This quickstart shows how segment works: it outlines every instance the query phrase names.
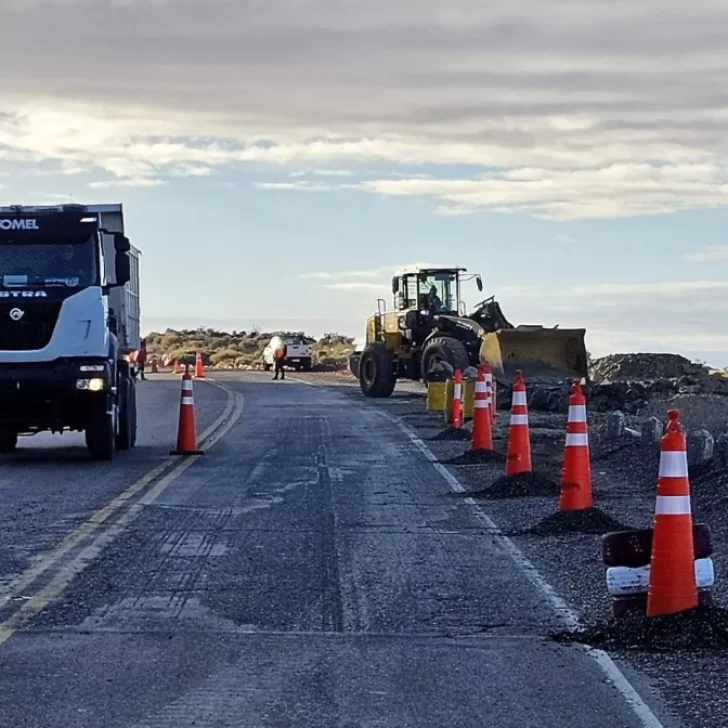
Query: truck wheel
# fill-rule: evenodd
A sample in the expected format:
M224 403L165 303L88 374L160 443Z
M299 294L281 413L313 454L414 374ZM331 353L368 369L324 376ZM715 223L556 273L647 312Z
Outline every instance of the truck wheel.
M86 444L91 456L95 460L109 461L114 459L116 448L116 424L114 414L107 413L107 405L106 398L100 398L93 406L90 421L85 432Z
M303 361L302 366L303 371L308 372L310 372L312 368L312 363L310 359L308 359Z
M6 430L0 430L0 453L6 454L15 452L17 447L18 437L17 433Z
M390 396L395 388L396 380L393 369L393 356L382 343L376 343L367 346L362 353L359 368L360 387L365 396L376 398L386 398Z
M447 363L455 369L460 369L462 374L470 365L470 361L468 353L464 345L457 339L450 337L435 337L428 342L425 346L422 354L421 365L421 375L423 380L427 382L429 372L432 366L437 363L442 362Z
M116 450L123 451L129 450L132 446L132 426L133 406L131 400L132 381L123 377L118 384L118 431L116 435Z

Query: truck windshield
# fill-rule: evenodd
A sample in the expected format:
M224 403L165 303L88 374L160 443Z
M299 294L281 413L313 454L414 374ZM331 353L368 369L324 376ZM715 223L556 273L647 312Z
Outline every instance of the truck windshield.
M70 238L61 242L57 240L45 240L3 239L0 243L0 284L3 288L31 286L62 286L80 288L96 285L98 278L98 270L96 250L94 238Z

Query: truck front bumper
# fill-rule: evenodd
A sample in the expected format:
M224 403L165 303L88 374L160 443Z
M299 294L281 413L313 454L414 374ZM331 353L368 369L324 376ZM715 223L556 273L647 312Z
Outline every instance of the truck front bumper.
M0 425L22 432L34 432L43 430L84 429L93 402L114 392L113 375L108 361L90 360L58 360L46 363L0 364Z

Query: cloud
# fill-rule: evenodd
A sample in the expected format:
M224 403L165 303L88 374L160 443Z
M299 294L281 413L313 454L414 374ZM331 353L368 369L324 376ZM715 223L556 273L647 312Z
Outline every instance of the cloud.
M305 169L292 172L288 175L292 178L296 178L308 176L337 177L350 177L355 176L355 172L351 170L341 169L325 169L320 168L316 169Z
M330 185L324 184L314 183L306 181L297 181L295 182L255 182L254 185L257 188L270 191L293 191L316 192L324 192L333 189Z
M619 217L726 205L728 151L724 31L728 18L728 5L717 0L693 0L688 14L679 0L550 0L548 13L539 0L457 0L445 7L437 0L346 2L339 0L154 0L8 0L3 6L3 43L0 47L3 87L0 109L0 158L35 166L42 161L106 173L110 179L169 179L189 169L215 169L230 165L303 165L312 170L358 169L370 165L469 165L473 174L454 177L434 167L420 170L433 178L430 187L413 186L419 174L405 176L400 187L377 185L362 190L383 194L424 196L444 214L456 215L484 209L559 219ZM483 180L478 172L498 173ZM29 28L34 50L28 53Z
M685 254L683 258L691 262L711 262L715 261L728 260L728 246L708 246L696 252Z

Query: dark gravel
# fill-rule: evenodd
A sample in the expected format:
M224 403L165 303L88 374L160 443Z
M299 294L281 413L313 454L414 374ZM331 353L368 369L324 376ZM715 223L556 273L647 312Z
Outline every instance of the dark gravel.
M447 442L458 441L467 441L471 439L472 435L469 431L463 428L459 429L449 427L433 437L430 438L431 441Z
M562 632L554 635L555 640L563 642L577 642L594 646L633 650L641 650L663 652L728 649L728 610L713 606L700 606L694 609L677 614L651 618L640 612L630 612L621 619L599 624L574 632Z
M463 454L446 460L439 460L443 464L457 466L481 465L491 463L505 463L505 457L499 453L492 451L475 451L469 450Z
M558 511L545 519L535 526L527 531L527 533L537 535L548 535L574 533L602 534L612 531L630 529L595 506L588 509L573 511Z
M504 476L498 479L488 488L471 495L482 498L499 499L530 497L558 497L560 486L546 474L535 471L531 473L525 473L510 477Z

